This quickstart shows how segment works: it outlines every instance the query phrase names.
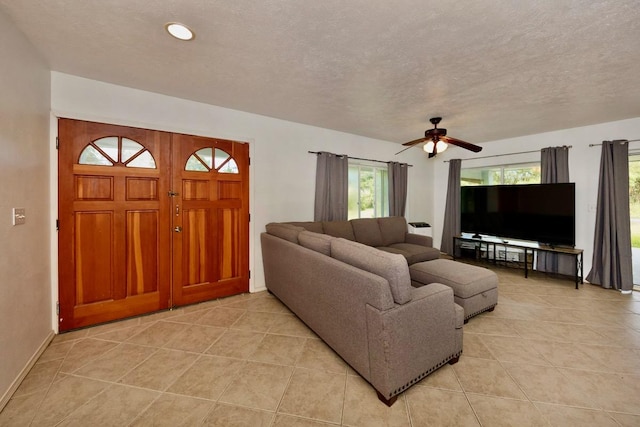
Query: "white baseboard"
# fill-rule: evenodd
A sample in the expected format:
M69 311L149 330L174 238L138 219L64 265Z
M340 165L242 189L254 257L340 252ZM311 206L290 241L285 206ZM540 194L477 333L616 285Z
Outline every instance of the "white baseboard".
M51 331L50 332L42 343L38 349L34 354L29 360L20 373L13 382L9 388L0 399L0 411L2 411L24 379L36 363L48 346L55 336L55 332Z

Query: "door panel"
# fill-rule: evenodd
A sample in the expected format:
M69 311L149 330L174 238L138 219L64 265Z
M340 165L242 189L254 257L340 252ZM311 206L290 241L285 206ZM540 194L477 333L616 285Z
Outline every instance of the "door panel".
M147 200L158 200L158 178L141 178L127 177L126 182L126 200L130 201Z
M113 176L84 176L80 175L75 177L75 183L76 201L83 201L98 200L107 201L113 201L114 198L113 193Z
M158 285L158 253L165 248L159 248L159 213L152 211L127 211L126 235L127 247L127 285L128 295L141 295L159 290Z
M220 249L219 254L220 276L221 280L231 279L240 275L242 266L241 259L243 255L241 248L235 237L241 233L241 213L240 209L219 209L219 228L218 232Z
M173 216L175 226L179 231L174 233L174 251L173 298L176 305L192 303L248 291L249 274L248 269L248 144L232 141L173 134L173 188L181 190L175 199L177 214Z
M113 286L112 268L113 254L112 248L113 234L113 217L112 212L78 212L75 216L75 231L74 235L76 279L76 304L80 305L101 302L115 298Z
M171 248L170 219L170 200L167 196L170 182L170 134L161 132L65 119L59 119L59 273L60 331L168 308L170 298L170 252Z
M210 274L213 270L210 261L213 250L212 240L205 237L212 234L209 225L212 221L209 209L191 209L187 210L183 210L183 231L182 240L183 244L182 261L184 274L181 282L183 287L192 286L207 282L213 282L217 279Z

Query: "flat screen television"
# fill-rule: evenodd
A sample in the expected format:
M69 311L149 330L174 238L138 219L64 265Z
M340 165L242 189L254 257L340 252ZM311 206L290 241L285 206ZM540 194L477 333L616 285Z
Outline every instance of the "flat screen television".
M533 241L554 246L575 246L575 183L559 183L553 184L502 185L488 186L461 186L461 231L470 233L488 235L498 237Z

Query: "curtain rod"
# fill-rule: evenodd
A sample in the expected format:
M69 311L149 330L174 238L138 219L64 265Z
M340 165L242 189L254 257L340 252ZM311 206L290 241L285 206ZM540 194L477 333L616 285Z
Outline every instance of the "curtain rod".
M359 160L366 161L382 163L383 163L387 164L392 162L390 161L383 161L371 159L361 158L357 157L353 157L346 155L338 155L336 156L342 157L346 157L349 159ZM318 152L312 151L308 151L308 153L315 154L321 154ZM413 165L409 164L406 165L409 167L413 167Z
M509 153L500 154L477 157L476 157L465 159L460 159L463 160L473 160L480 159L497 157L515 155L523 154L536 153L540 153L540 150L532 150L530 151L525 151L521 152ZM562 146L562 148L566 148L568 149L573 147L570 145L568 146ZM442 162L451 162L448 160L446 160Z
M640 139L636 139L632 140L623 140L626 141L628 143L632 142L636 142L640 141ZM589 147L600 146L603 144L589 144Z

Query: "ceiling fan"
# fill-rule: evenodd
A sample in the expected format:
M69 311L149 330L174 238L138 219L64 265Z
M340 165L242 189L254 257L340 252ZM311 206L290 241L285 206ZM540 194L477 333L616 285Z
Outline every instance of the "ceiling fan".
M436 127L442 119L441 117L435 117L430 119L430 122L434 125L434 129L428 129L425 133L425 137L401 144L408 147L395 154L398 154L415 145L427 141L423 148L425 152L427 152L430 159L440 153L447 149L447 144L450 144L476 152L482 151L482 147L454 138L446 136L448 130Z

